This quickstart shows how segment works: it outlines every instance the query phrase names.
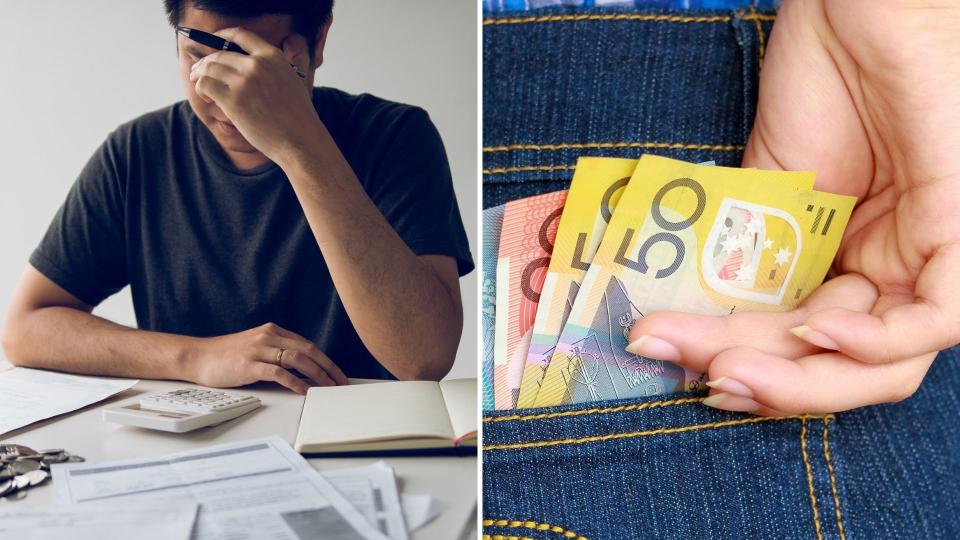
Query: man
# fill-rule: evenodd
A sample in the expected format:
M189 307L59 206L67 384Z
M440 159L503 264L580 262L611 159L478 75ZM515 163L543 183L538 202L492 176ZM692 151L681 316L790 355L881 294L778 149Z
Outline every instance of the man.
M212 33L240 46L249 55L213 49L177 34L177 48L187 100L145 115L116 129L88 162L30 261L8 309L2 341L8 359L16 365L104 375L186 380L207 386L230 387L269 379L304 394L309 384L289 373L294 368L318 385L345 384L347 376L410 379L439 379L450 370L463 326L458 277L473 269L441 139L424 111L366 95L352 96L334 89L312 87L332 21L332 1L164 0L171 24ZM139 329L126 328L90 314L94 306L129 283Z

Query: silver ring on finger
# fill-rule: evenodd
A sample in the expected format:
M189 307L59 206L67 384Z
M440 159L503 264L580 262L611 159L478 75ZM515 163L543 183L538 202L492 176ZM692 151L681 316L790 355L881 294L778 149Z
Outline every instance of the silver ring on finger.
M276 357L276 363L279 367L283 367L283 365L282 361L283 355L286 350L286 349L282 348L278 348L278 351Z

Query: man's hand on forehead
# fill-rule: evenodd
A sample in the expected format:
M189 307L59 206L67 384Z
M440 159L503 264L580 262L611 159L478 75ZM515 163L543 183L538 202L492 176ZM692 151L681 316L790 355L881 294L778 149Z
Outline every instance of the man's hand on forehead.
M301 147L316 135L320 122L312 102L310 90L312 80L299 77L297 71L304 73L310 69L310 60L305 40L300 36L291 33L277 47L250 30L240 27L232 27L215 31L215 35L234 43L243 49L247 55L229 51L214 51L206 46L200 50L211 50L192 66L190 77L197 94L206 101L215 103L248 142L273 161L281 159L284 152L295 147Z

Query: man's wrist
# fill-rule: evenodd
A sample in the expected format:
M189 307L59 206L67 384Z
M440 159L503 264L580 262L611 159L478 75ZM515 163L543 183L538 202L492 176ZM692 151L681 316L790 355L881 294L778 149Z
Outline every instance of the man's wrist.
M286 145L275 161L291 180L308 178L317 181L324 177L338 174L341 167L349 167L332 137L324 124L318 119L315 126L304 135ZM320 175L315 171L324 171L325 175Z
M177 336L173 345L172 369L173 373L171 378L189 381L196 381L196 369L199 364L200 348L202 342L201 338L197 338L188 336Z

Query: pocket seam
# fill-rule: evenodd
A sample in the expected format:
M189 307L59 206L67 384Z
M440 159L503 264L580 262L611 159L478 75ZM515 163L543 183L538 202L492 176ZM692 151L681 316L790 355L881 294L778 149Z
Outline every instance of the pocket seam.
M512 520L485 518L481 524L485 527L527 528L528 529L555 533L572 540L588 540L587 538L580 535L571 530L551 524L527 520Z
M806 444L807 426L806 416L801 421L800 439L801 453L806 475L808 493L812 510L812 517L817 540L823 540L823 536L819 516L817 500L814 488L814 481L812 468Z
M607 414L619 412L631 411L691 404L702 402L705 398L699 397L697 398L683 398L631 404L618 406L564 411L548 413L517 414L511 415L483 417L482 422L487 423L495 423L511 421L525 421L597 414Z
M648 141L619 141L615 142L558 143L554 144L515 144L483 147L483 153L499 153L515 151L551 151L571 149L607 149L630 148L661 149L690 150L719 151L741 151L745 149L744 145L703 144L695 143L675 143Z
M487 147L483 147L483 153L488 154L516 151L550 151L570 149L601 149L632 148L655 149L731 152L740 152L745 150L745 145L732 145L692 143L672 143L648 141L640 142L631 142L622 141L616 142L561 143L540 145L534 144L517 144ZM522 172L542 172L567 171L575 169L575 164L530 165L484 168L481 173L488 176Z
M804 427L806 419L816 419L833 418L833 415L795 415L782 417L751 417L715 422L629 432L573 438L517 443L496 444L483 446L483 452L502 450L517 450L568 445L659 435L669 435L693 431L712 429L767 422L795 420L800 420Z
M757 32L758 40L758 74L762 70L763 64L763 59L765 55L765 34L763 30L762 24L760 19L756 17L752 17ZM750 13L752 15L757 14L756 8L751 6ZM749 20L746 16L742 19Z
M492 168L488 169L483 169L482 173L486 175L503 174L518 172L541 171L574 170L575 165L541 165L537 166L516 166Z
M720 15L714 16L685 16L658 14L626 13L611 13L607 14L578 14L499 18L485 18L482 26L514 25L518 24L564 22L593 21L637 21L679 23L729 23L733 17ZM747 20L775 21L776 15L759 13L754 11L740 18Z
M837 524L839 536L841 540L846 540L845 530L838 492L836 477L829 448L829 423L834 417L825 417L823 423L823 442L824 456L827 467L830 480L831 490L834 505L836 524Z

